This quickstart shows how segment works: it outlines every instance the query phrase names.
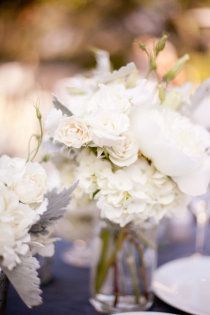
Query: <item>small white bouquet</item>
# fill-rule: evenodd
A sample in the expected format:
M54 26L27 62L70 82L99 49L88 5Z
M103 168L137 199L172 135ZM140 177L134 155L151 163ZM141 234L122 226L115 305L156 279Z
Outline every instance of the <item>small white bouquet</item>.
M110 72L109 67L101 72L97 71L90 77L77 76L67 81L63 87L63 94L60 90L54 102L55 106L50 112L46 120L45 127L48 138L60 152L69 153L73 158L75 176L79 178L79 188L91 199L95 199L102 216L123 226L135 219L146 220L151 217L157 221L187 196L202 195L206 191L210 178L210 158L208 152L210 145L210 136L206 130L187 117L186 103L193 99L193 93L190 97L183 88L176 88L169 84L182 67L187 58L183 56L172 69L166 73L163 79L159 82L155 79L142 78L134 64L131 63L117 71ZM163 48L163 37L157 44L154 53L158 54Z
M19 295L28 307L39 305L41 302L41 291L39 287L40 283L37 271L39 267L39 261L33 256L37 254L44 256L49 256L53 255L54 251L53 243L55 239L51 235L51 230L52 224L62 216L70 201L70 196L75 186L73 185L70 189L66 189L62 191L52 190L47 192L47 175L45 170L40 163L20 158L11 158L6 155L0 156L0 272L4 273Z

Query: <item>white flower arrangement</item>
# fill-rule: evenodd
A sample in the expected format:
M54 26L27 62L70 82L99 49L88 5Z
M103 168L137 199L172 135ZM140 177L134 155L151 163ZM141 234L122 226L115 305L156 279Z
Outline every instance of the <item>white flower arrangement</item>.
M65 189L62 191L52 190L48 190L48 177L46 172L40 163L20 158L12 158L6 155L0 156L0 268L17 291L19 295L28 307L39 305L42 301L41 297L40 282L37 271L39 267L39 261L33 256L37 254L44 256L52 256L54 252L54 241L56 239L51 236L52 224L63 215L70 201L70 196L75 187L75 184L69 189ZM39 112L39 118L41 123L41 115ZM38 145L40 145L40 141L38 137Z
M158 221L173 209L179 206L186 206L186 200L190 197L204 194L207 189L210 179L210 158L208 151L210 144L210 136L205 128L195 123L190 117L186 108L190 108L195 100L197 94L201 103L202 95L206 98L206 93L195 92L194 96L185 87L177 88L170 84L189 57L184 56L165 74L161 81L141 77L135 65L131 63L117 71L111 72L108 60L104 64L109 66L101 71L96 71L89 77L78 76L63 82L63 86L60 85L54 102L55 106L49 114L45 128L47 135L46 139L57 148L57 152L76 152L74 159L76 176L79 180L79 187L90 199L96 201L102 217L120 225L124 226L130 222L138 220L142 222L151 219ZM140 46L148 55L150 59L150 72L156 72L156 58L165 45L165 36L155 45L153 54L149 54L144 46Z

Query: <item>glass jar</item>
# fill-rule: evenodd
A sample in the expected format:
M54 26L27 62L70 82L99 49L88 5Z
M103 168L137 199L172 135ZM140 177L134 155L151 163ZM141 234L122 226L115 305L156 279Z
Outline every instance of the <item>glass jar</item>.
M93 243L93 249L91 279L91 302L97 311L103 312L134 311L142 311L150 308L153 302L152 283L152 276L157 264L156 226L149 221L143 225L133 223L124 227L103 221Z
M7 278L4 273L3 273L0 268L0 315L5 315L6 304L7 300L8 285L8 281Z

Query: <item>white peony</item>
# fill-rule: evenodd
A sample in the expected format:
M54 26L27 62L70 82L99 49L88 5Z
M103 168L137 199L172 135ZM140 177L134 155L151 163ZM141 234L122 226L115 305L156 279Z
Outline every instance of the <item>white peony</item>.
M189 116L197 123L208 129L210 129L209 115L210 115L210 79L207 79L201 83L190 97L190 101L184 109Z
M133 136L131 135L126 135L121 141L114 146L106 148L109 155L109 158L113 164L118 165L116 166L123 167L128 166L135 162L138 158L138 147Z
M192 196L204 194L207 188L210 178L210 159L207 153L207 150L210 146L210 136L206 130L200 126L194 124L187 118L167 108L159 107L160 108L147 109L147 110L139 108L133 111L132 120L132 127L137 139L140 151L153 162L157 169L166 175L171 176L178 185L181 191Z
M206 98L191 112L191 116L193 120L194 121L199 124L206 128L206 129L210 130L210 98Z
M86 124L83 120L73 116L69 117L63 117L55 131L54 138L54 140L64 144L69 147L78 148L79 148L91 141L89 130Z

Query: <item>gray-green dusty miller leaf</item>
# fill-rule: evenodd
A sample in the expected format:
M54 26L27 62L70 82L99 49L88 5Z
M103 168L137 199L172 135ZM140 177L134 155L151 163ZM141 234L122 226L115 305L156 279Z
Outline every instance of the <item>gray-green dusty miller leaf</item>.
M62 114L69 116L72 116L73 115L72 112L59 101L56 96L53 96L53 104L56 109L61 110Z
M34 306L40 305L42 302L40 286L40 278L39 280L37 269L40 267L37 259L31 256L26 256L21 259L21 264L18 265L11 271L4 267L2 267L3 272L5 273L10 282L16 290L18 294L25 304L30 308Z
M191 98L191 109L195 109L195 107L199 106L202 100L210 96L210 79L207 79L198 87L194 93Z
M47 209L41 216L39 221L31 227L30 232L33 233L40 233L45 234L47 231L47 229L50 225L63 216L67 206L68 206L71 198L71 195L78 183L79 182L75 182L69 189L65 189L61 192L58 193L56 189L54 189L46 194L46 198L48 199L48 204Z

